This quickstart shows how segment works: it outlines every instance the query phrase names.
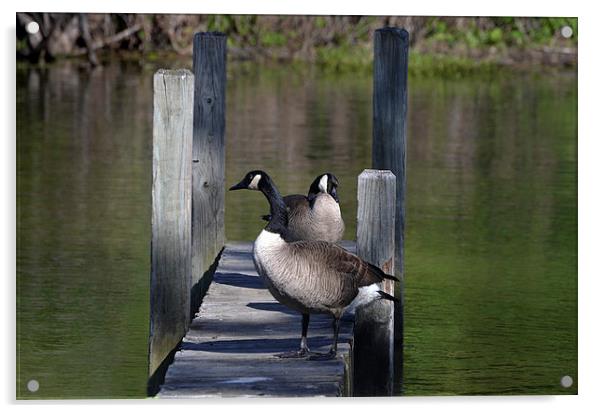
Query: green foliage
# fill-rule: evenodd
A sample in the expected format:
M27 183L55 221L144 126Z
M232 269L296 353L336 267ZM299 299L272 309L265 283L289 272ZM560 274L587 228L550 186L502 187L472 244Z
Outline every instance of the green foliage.
M531 53L534 49L541 50L541 46L549 46L552 50L562 47L576 48L578 38L578 18L566 17L529 18L525 17L403 17L359 16L271 16L249 15L188 15L174 16L152 15L129 15L126 25L138 24L142 27L153 27L152 31L141 29L118 44L111 44L111 51L145 54L148 60L154 60L157 55L187 51L195 31L220 31L228 36L227 44L241 56L272 58L276 60L316 61L320 66L332 72L349 71L367 71L371 67L373 34L375 30L386 25L409 27L412 42L411 51L433 56L430 60L421 58L427 73L444 71L443 66L449 62L452 74L477 65L470 61L476 59L489 66L491 61L509 63L537 63L542 61L541 53ZM93 33L105 32L103 16L90 16L90 26ZM17 39L17 50L21 56L35 55L26 41ZM571 53L555 60L558 66L574 66L576 60ZM74 44L71 55L69 50L59 52L66 56L81 55L80 45ZM572 28L572 35L568 40L560 34L564 26ZM48 47L48 51L58 50L61 46ZM121 26L112 28L115 32L122 30ZM110 21L124 22L122 17Z
M450 43L454 41L456 37L454 32L450 30L445 22L438 20L434 22L432 38L433 40L438 41Z
M366 47L353 47L350 45L336 47L328 46L316 48L316 63L323 69L328 72L340 73L343 72L371 72L372 62L372 51Z
M153 61L157 61L159 57L159 56L157 52L152 51L148 53L147 52L146 57L145 55L146 59L152 62Z
M261 34L260 39L260 43L264 46L268 47L273 46L282 46L286 45L287 41L287 36L282 33L276 32L266 32Z
M468 46L468 47L473 48L479 47L480 39L477 32L476 34L475 31L467 31L464 36L464 40Z
M498 44L502 42L503 40L503 32L501 28L497 27L488 32L487 36L488 40L488 44Z
M23 39L17 39L16 46L16 50L19 51L26 50L28 46L27 44L27 40L25 38Z
M234 16L230 15L209 15L207 25L209 31L218 31L226 33L230 32L235 26L234 21Z
M525 47L532 45L548 44L555 41L563 41L573 45L577 44L577 18L537 18L503 17L486 18L472 19L467 23L451 19L445 21L440 18L432 18L429 22L429 29L424 39L431 44L444 44L450 46L461 44L473 49L491 46ZM561 38L560 31L564 26L570 26L574 35L569 39ZM450 25L449 21L456 23Z
M408 68L410 76L419 77L435 77L459 79L466 77L483 77L485 78L502 73L505 70L500 66L491 62L479 61L472 59L458 57L424 54L410 51L409 64Z
M246 16L237 16L238 18L236 21L236 30L240 35L245 36L249 36L253 34L256 28L257 16L255 15L248 15Z
M316 27L320 29L325 28L327 24L326 20L321 16L317 16L315 22Z
M523 46L525 42L525 37L524 33L518 30L514 29L515 30L512 30L510 34L511 40L513 43L519 46Z

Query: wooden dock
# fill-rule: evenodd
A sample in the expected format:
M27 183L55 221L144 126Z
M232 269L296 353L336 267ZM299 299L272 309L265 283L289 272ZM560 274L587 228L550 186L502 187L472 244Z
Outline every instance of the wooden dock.
M353 322L351 317L345 317L341 323L338 357L331 361L311 361L304 359L279 359L273 354L293 350L299 347L301 328L301 315L276 301L264 286L255 269L252 258L252 242L227 244L221 258L212 283L196 316L193 320L179 350L175 355L173 364L169 366L164 382L157 396L161 398L186 397L221 397L225 396L278 397L351 396L351 354L353 335ZM332 341L332 318L327 315L311 315L308 337L310 350L327 353ZM355 247L353 243L347 242L343 245L352 251Z
M375 31L373 114L373 169L366 169L358 178L357 244L347 242L344 247L357 251L358 256L397 276L402 282L395 286L384 282L380 288L400 299L397 304L380 300L358 309L356 320L342 319L339 335L339 357L329 361L311 361L304 359L278 359L274 354L297 349L300 343L301 316L275 301L255 271L251 255L252 243L231 243L224 246L225 168L226 35L215 32L195 34L193 49L193 70L160 70L154 75L152 219L148 395L162 397L263 396L386 396L392 394L393 383L401 379L403 324L403 260L405 184L405 123L407 104L407 62L409 35L404 29L385 28ZM314 351L327 353L332 341L332 318L326 315L311 315L307 344Z

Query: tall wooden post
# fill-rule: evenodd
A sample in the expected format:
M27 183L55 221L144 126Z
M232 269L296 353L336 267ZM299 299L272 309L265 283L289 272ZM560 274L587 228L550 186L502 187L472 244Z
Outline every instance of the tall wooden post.
M394 307L391 301L379 300L357 309L354 328L354 396L386 396L392 394L394 374ZM387 273L394 274L395 234L396 177L390 171L374 170L365 170L358 176L357 251L358 256L382 269ZM381 286L382 290L392 295L394 294L394 282L386 279Z
M387 169L392 171L397 178L396 189L395 224L395 273L402 281L396 289L395 296L400 299L400 303L395 306L395 340L397 349L396 356L396 381L401 381L402 346L403 342L403 291L404 257L405 199L406 177L406 134L407 88L409 37L407 30L396 28L385 28L376 30L374 40L373 107L373 128L372 167L376 169Z
M195 78L194 93L194 107L192 185L193 198L192 205L192 259L193 287L191 313L196 312L199 296L209 283L209 271L225 242L224 225L225 183L225 138L226 60L226 36L221 33L214 32L210 33L196 33L193 42L193 70Z
M191 277L191 191L193 88L194 82L192 73L187 70L159 70L154 76L152 215L152 237L151 254L149 376L153 375L157 369L185 335L189 320Z

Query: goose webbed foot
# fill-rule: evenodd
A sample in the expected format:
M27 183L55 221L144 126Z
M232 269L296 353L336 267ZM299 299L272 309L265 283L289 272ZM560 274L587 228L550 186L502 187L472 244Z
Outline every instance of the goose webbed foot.
M332 349L329 352L325 353L316 353L312 352L310 356L306 359L313 361L325 361L335 359L337 354L336 350Z
M302 319L302 334L300 346L299 350L282 353L277 354L274 356L281 358L303 358L315 353L311 353L307 345L307 332L309 324L309 314L303 314Z
M310 355L315 353L310 352L308 348L301 348L298 350L281 353L275 354L276 357L281 358L304 358Z

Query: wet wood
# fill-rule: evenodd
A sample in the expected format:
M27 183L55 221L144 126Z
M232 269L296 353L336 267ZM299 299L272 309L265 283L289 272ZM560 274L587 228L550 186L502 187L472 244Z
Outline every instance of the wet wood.
M186 70L167 71L159 70L154 76L153 159L151 272L150 289L150 329L149 376L153 375L159 366L177 345L186 332L189 319L191 275L191 182L193 74Z
M343 320L339 337L339 356L331 361L311 361L304 359L279 359L273 354L294 350L299 346L301 331L301 316L276 301L265 287L255 270L252 258L252 242L227 244L211 285L196 316L192 322L172 365L168 369L165 380L157 396L161 398L188 397L217 397L222 396L283 397L342 396L351 395L351 349L353 322L348 317ZM332 318L325 315L311 315L308 337L309 346L313 351L326 352L330 347L332 336ZM352 250L353 245L348 242L343 245Z
M357 309L355 320L354 341L354 390L356 396L388 396L392 394L394 375L394 306L392 301L379 300L368 305ZM389 274L394 274L396 178L391 171L371 170L366 169L358 176L357 248L357 255L367 261L378 266ZM381 284L381 290L395 296L393 280L384 280Z

